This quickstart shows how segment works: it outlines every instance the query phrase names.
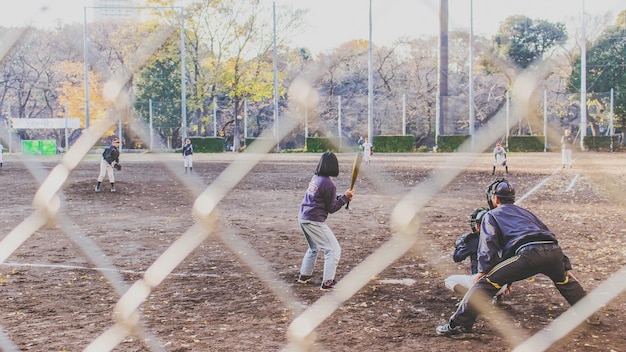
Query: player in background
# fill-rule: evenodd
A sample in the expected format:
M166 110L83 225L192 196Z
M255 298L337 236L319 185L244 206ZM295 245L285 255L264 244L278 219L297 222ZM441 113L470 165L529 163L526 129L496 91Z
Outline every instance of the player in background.
M369 142L369 138L365 137L363 144L361 146L363 150L363 161L367 164L371 163L370 162L371 156L373 153L373 147L372 143Z
M357 142L359 147L362 148L363 142L364 144L364 140L362 136L360 136Z
M478 263L477 254L480 232L480 228L483 216L488 212L488 208L477 208L469 215L469 222L472 232L463 234L455 243L455 249L452 256L454 262L459 263L470 257L471 275L449 275L444 281L446 287L452 291L464 295L473 284L478 271ZM499 290L494 297L493 303L498 302L502 294L507 290L506 286Z
M302 201L298 218L301 230L309 247L302 260L298 282L307 283L311 280L318 254L321 249L324 253L324 269L321 290L330 290L336 285L335 276L341 253L341 248L336 237L325 221L329 214L334 213L342 208L348 201L352 200L354 190L348 190L343 194L337 194L335 185L331 178L339 175L339 167L336 155L331 152L325 152L321 156L314 175L309 184Z
M488 204L491 210L483 216L478 252L478 271L473 285L464 296L457 309L447 323L436 327L436 333L441 336L457 336L470 333L477 317L483 297L491 297L505 285L528 278L540 273L549 277L560 293L571 306L586 296L586 292L573 275L568 271L572 268L568 258L563 253L555 236L537 216L524 208L515 205L515 188L506 180L501 177L488 186L487 191ZM600 324L599 317L594 313L586 322L590 324Z
M189 167L189 173L192 173L193 169L192 159L193 151L193 146L190 139L188 137L185 141L185 144L182 149L182 153L184 158L184 162L185 172L186 174Z
M571 134L570 129L565 129L564 134L561 138L562 160L562 169L569 165L569 169L573 167L572 152L572 147L574 143L575 138Z
M100 187L103 180L106 174L108 178L111 185L111 192L116 192L114 184L115 181L114 176L114 169L117 164L119 164L119 138L114 138L110 146L104 150L100 164L100 173L97 179L97 183L95 187L95 192L100 192Z
M4 148L1 142L0 143L0 169L2 169L3 163L3 148Z
M494 148L493 152L495 159L493 165L492 175L495 175L496 169L497 166L500 165L505 167L505 175L508 175L508 169L506 157L506 151L502 145L501 143L497 143L496 147Z

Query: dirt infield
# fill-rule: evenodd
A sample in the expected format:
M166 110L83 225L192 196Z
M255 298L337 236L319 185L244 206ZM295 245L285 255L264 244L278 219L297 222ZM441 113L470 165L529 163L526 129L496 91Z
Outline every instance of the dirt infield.
M98 194L93 189L98 171L96 155L83 160L63 189L61 212L64 218L41 227L0 266L0 329L19 351L81 351L114 323L113 308L118 299L172 243L193 225L192 207L196 196L236 159L246 155L227 154L194 156L194 175L185 175L180 154L122 154L123 171L117 173L116 193L110 193L106 182ZM167 351L278 351L288 345L287 329L296 316L327 293L320 291L322 257L318 260L314 282L304 285L295 281L306 245L296 223L299 205L320 154L271 154L258 164L219 205L219 231L200 244L150 295L141 307L142 336L129 336L114 351L146 351L160 349ZM444 288L443 279L448 274L469 272L469 263L454 264L450 258L455 239L469 230L467 216L475 207L486 206L484 190L491 181L491 153L479 156L421 209L418 244L364 285L316 329L315 351L511 351L513 337L500 334L491 321L479 317L473 337L462 341L435 336L435 327L451 315L460 297ZM510 181L516 186L519 204L533 211L550 227L573 262L575 274L589 292L626 264L625 222L626 154L577 153L573 169L561 169L558 153L509 154ZM455 170L455 163L468 159L468 154L377 154L363 169L350 208L329 216L328 222L343 248L337 276L339 280L393 236L389 218L399 199L412 187L428 180L433 170ZM40 183L60 160L59 156L38 158L24 165L16 155L5 155L4 166L0 171L1 239L20 226L34 210L32 202ZM513 285L513 293L505 298L504 315L524 338L534 335L569 308L546 277L539 276ZM625 324L626 297L623 293L600 311L603 322L600 326L581 325L549 349L553 351L626 351ZM341 174L335 181L340 192L349 186L352 154L339 154ZM97 270L87 254L95 255L115 266L121 282L111 283L106 271ZM87 240L97 245L93 253L86 253L75 241ZM275 294L281 289L296 300L288 305ZM170 163L178 173L162 166L161 162Z

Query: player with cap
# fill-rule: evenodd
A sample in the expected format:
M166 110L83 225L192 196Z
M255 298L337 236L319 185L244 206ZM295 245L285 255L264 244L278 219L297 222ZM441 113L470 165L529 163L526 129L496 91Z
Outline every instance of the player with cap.
M492 297L505 285L531 277L537 274L543 274L549 277L564 298L572 306L586 295L585 290L570 272L571 266L568 258L563 253L557 241L556 237L538 217L529 211L515 204L515 190L511 183L503 178L499 178L489 185L486 193L490 211L483 216L478 251L478 272L473 285L464 296L457 309L448 322L436 328L436 333L441 336L460 336L470 332L486 297ZM586 321L591 324L600 324L599 319L595 314Z
M474 279L478 273L478 262L477 255L481 224L483 216L488 212L487 208L481 207L475 209L469 216L469 224L472 232L464 234L457 239L455 243L455 248L452 255L453 261L459 263L469 257L470 259L471 275L465 274L457 274L448 276L444 281L446 287L452 291L461 294L465 294L469 288L473 285ZM500 302L502 295L507 291L508 285L500 289L493 298L493 303Z
M95 192L100 192L100 187L106 173L111 185L111 192L116 192L114 184L115 181L114 176L114 169L121 170L121 165L119 159L120 152L119 151L119 143L120 143L118 138L114 138L110 146L104 150L100 164L100 173L97 179L97 183L95 187Z

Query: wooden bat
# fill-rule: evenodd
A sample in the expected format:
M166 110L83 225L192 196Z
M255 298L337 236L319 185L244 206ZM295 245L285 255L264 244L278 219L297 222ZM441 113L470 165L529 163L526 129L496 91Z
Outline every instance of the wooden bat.
M353 190L360 170L361 163L363 158L363 154L362 152L358 152L355 157L353 164L352 170L351 181L350 190ZM349 200L346 204L346 209L349 209L349 202L350 204Z

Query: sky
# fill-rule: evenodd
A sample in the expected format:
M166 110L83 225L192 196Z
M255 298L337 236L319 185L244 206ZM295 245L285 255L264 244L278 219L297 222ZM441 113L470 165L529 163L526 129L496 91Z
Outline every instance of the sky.
M417 37L427 34L436 34L438 30L438 14L439 0L262 0L270 6L275 1L278 12L283 7L307 9L306 24L301 33L294 33L292 40L294 45L308 48L314 52L320 52L330 50L352 39L369 39L369 5L371 1L372 7L372 42L379 45L388 45L403 37ZM533 19L542 19L554 22L562 22L569 25L574 23L573 19L577 18L579 23L583 7L587 16L597 16L609 13L612 25L619 11L626 10L626 1L622 0L449 0L449 29L469 31L471 23L475 35L490 37L496 33L501 22L507 17L518 14L527 16ZM94 5L92 0L3 0L0 4L0 24L4 26L17 26L28 24L51 27L58 23L83 23L85 16L84 8L87 7L87 18L91 17L89 7ZM194 0L178 0L180 4Z

